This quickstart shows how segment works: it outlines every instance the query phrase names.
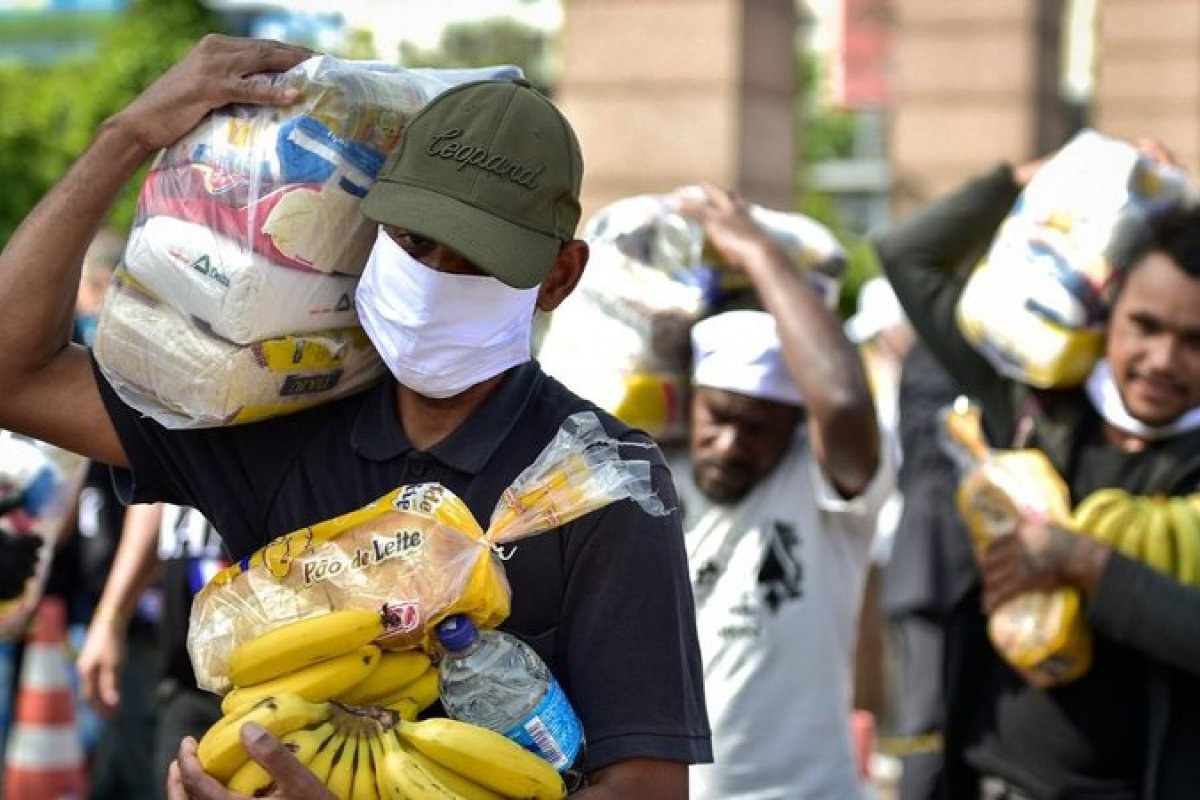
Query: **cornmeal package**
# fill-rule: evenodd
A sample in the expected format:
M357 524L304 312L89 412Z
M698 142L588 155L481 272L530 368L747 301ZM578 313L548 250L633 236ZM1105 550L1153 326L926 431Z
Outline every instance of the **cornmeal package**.
M969 530L978 559L996 537L1015 535L1022 521L1037 519L1070 529L1072 517L1068 487L1042 452L1035 450L990 450L985 443L978 408L962 399L942 415L948 439L963 470L956 494L956 505ZM1044 688L1064 684L1081 677L1090 668L1092 656L1092 634L1084 620L1081 595L1078 589L1066 587L1048 591L1028 592L1012 599L993 611L988 620L989 637L999 653L1033 685Z
M631 498L651 515L669 514L652 489L649 461L623 459L617 449L623 445L607 436L594 412L582 412L569 417L537 459L502 493L485 530L458 496L438 483L401 486L357 510L281 536L240 562L217 574L194 598L187 643L200 687L222 693L230 689L229 657L238 646L286 624L342 609L379 610L384 620L384 631L375 643L390 651L420 647L433 652L433 626L449 614L467 614L479 627L494 628L509 615L511 590L504 573L505 546L526 537L548 531L617 500Z
M442 91L471 80L522 77L519 67L502 66L460 70L404 69L393 65L314 56L274 79L299 91L299 100L290 106L229 105L213 111L182 138L159 153L140 188L136 215L110 299L96 329L96 357L103 374L124 401L172 429L236 424L292 411L350 393L385 370L373 348L359 349L349 329L361 330L355 307L356 287L376 238L377 227L359 208L388 155L395 149L409 120ZM270 341L329 342L331 330L345 343L319 365L311 366L311 346L281 379L273 364L260 371L243 368ZM203 380L146 379L150 368L203 376ZM213 365L231 354L240 365L225 375Z

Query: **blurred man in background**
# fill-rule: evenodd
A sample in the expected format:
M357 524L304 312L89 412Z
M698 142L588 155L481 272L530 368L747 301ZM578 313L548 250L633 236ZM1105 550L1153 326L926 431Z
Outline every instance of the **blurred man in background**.
M743 200L721 189L706 186L702 197L689 199L686 210L704 222L706 235L728 265L746 272L766 310L731 310L700 321L693 328L693 390L688 451L673 458L696 604L714 744L714 764L692 768L691 796L699 800L775 797L844 800L863 794L850 728L855 631L876 515L892 484L891 467L881 449L876 418L861 360L836 319L783 252L753 221Z

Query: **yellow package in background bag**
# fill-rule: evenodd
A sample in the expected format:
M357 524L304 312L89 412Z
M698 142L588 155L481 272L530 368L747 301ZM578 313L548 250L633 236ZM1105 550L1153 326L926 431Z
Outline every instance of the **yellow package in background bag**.
M434 625L450 614L467 614L479 627L494 628L509 615L511 594L501 555L505 544L553 529L615 501L629 497L655 516L669 513L652 489L649 461L622 459L618 449L622 444L608 437L594 412L582 412L569 417L537 459L521 473L500 498L485 531L459 496L438 483L401 486L357 510L278 537L244 560L220 572L196 595L191 612L188 646L199 686L221 694L230 689L229 656L239 645L282 626L337 610L356 609L380 611L385 631L374 642L387 650L431 649Z

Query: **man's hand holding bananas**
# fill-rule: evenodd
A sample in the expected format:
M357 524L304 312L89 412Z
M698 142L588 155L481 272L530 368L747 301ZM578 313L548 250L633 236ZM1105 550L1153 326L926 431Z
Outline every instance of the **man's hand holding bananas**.
M295 757L292 752L260 725L250 722L241 729L241 740L247 754L266 769L274 780L274 788L269 796L291 800L338 800L310 768ZM182 743L177 760L171 767L168 777L168 800L231 800L242 797L228 789L204 770L197 757L197 742L189 736Z
M985 609L990 613L1008 600L1030 591L1048 590L1062 586L1074 586L1088 592L1094 587L1102 573L1110 552L1108 547L1100 542L1045 521L1027 520L1019 524L1016 535L996 537L986 548L981 565Z

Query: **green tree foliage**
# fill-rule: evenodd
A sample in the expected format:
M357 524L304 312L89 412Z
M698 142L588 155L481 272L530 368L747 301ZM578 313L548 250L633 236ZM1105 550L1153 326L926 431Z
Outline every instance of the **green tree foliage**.
M826 225L846 248L848 263L842 282L838 306L842 317L854 313L858 291L863 283L881 272L873 250L867 241L849 231L841 219L832 196L812 188L812 182L806 178L806 171L813 165L824 161L851 157L854 153L856 128L853 112L823 105L821 92L824 70L822 63L811 53L800 53L797 63L802 99L797 108L800 161L799 166L801 191L798 203L801 212Z
M413 67L457 68L505 64L520 66L531 84L548 95L553 83L550 42L543 31L511 18L498 17L483 20L450 24L443 31L439 47L433 50L423 50L408 43L402 44L400 58L403 65Z
M823 103L821 90L824 80L825 69L821 61L812 53L804 53L798 60L799 84L802 88L802 101L798 106L799 126L803 164L808 165L831 159L846 158L852 155L855 142L855 121L852 113L844 109L832 108Z
M5 109L0 119L0 242L6 241L19 223L86 146L102 121L118 110L187 52L206 33L220 29L218 20L197 0L131 0L124 14L98 30L99 44L88 58L45 66L0 66L0 99ZM128 186L109 217L111 225L125 231L132 221L138 180Z

